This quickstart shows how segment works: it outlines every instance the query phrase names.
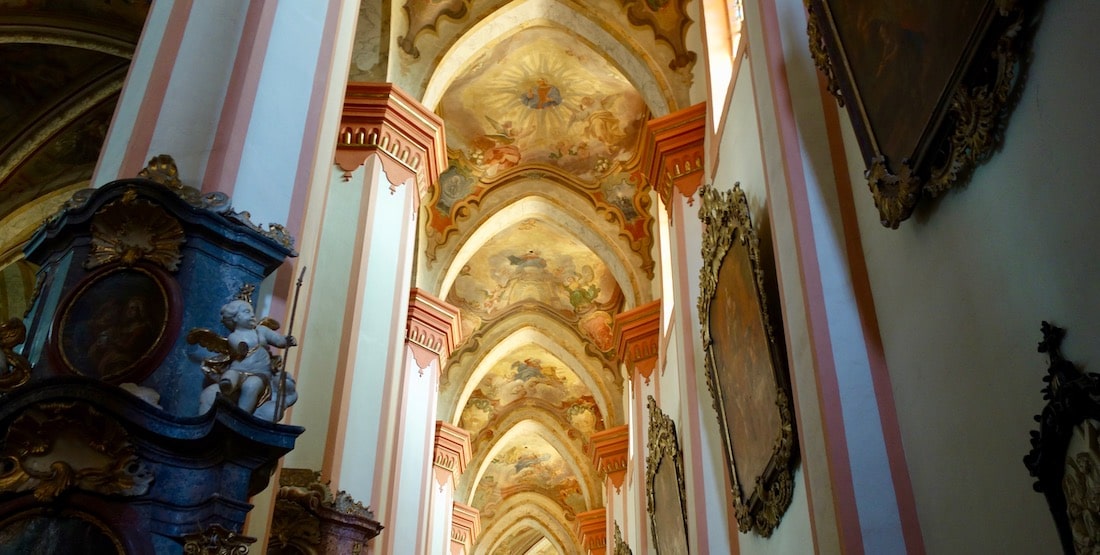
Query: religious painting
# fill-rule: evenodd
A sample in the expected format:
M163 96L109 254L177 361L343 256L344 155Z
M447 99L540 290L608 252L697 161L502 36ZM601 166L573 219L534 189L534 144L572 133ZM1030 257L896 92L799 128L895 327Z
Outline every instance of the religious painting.
M770 536L791 501L794 436L785 352L773 328L774 316L769 310L759 238L753 229L746 196L736 183L732 191L721 193L710 187L705 188L700 216L705 226L699 314L702 328L706 376L723 439L734 507L740 530Z
M500 507L510 497L525 493L541 494L557 505L564 520L574 520L577 514L589 509L578 478L557 449L548 442L535 428L525 426L503 446L486 466L474 493L472 505L480 511L483 528L488 528L493 520L500 516Z
M686 509L686 491L682 455L674 422L658 407L654 397L648 396L649 423L648 436L648 452L646 460L646 488L647 508L650 518L650 528L658 555L689 555Z
M1031 431L1031 449L1023 462L1035 480L1034 489L1044 495L1054 520L1064 554L1100 553L1100 438L1100 374L1083 372L1073 363L1065 359L1060 350L1065 330L1043 321L1042 326L1043 339L1039 346L1039 352L1046 353L1050 361L1041 395L1048 401L1036 419L1040 424L1039 431Z
M116 384L126 382L140 382L151 373L164 358L178 334L181 319L179 293L174 281L159 268L142 264L129 267L120 265L107 266L89 276L63 301L51 332L51 356L67 372Z
M988 158L1001 140L1010 97L1021 82L1019 75L1029 27L1037 2L980 0L859 1L809 0L809 47L817 64L829 81L828 88L848 109L866 165L869 182L883 225L894 228L910 216L921 197L937 195L963 183L976 164Z
M536 406L564 416L567 436L586 443L590 435L605 428L604 419L592 393L575 372L559 359L540 346L527 343L501 359L489 369L467 401L458 425L470 432L475 449L483 442L499 433L498 425L515 411Z
M455 280L446 300L462 310L463 337L469 337L486 322L509 313L509 308L518 305L535 305L552 310L576 327L580 333L602 352L613 349L612 319L610 315L618 310L623 301L623 294L616 280L600 257L571 233L544 220L528 219L502 231L489 240L466 263Z

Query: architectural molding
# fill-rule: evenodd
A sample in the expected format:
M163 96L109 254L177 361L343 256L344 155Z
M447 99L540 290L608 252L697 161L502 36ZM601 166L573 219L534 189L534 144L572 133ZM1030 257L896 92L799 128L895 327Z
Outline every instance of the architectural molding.
M471 552L472 548L481 532L481 522L479 509L458 502L454 502L452 512L451 545L451 555L464 555Z
M418 288L413 288L410 292L406 336L406 342L411 348L419 368L427 369L433 359L438 359L440 373L444 367L448 358L461 340L460 313L458 308Z
M390 83L349 83L346 91L335 157L335 162L344 172L344 181L349 180L353 171L363 164L370 155L378 154L391 184L391 193L399 185L413 178L417 188L415 199L417 211L420 199L446 166L447 162L444 132L442 119L406 93Z
M630 378L638 373L648 383L656 365L659 351L661 304L661 298L649 303L616 315L614 325L618 359L627 366Z
M592 454L592 459L597 472L604 474L611 479L616 491L620 491L625 477L628 462L629 444L629 426L624 424L593 433L590 437L590 450Z
M585 552L591 555L604 553L607 542L607 517L606 508L600 508L576 514L574 526L575 531Z
M645 156L642 167L651 185L657 191L671 218L671 202L674 189L688 199L689 204L693 203L694 196L702 184L704 175L706 123L706 103L704 102L647 122L647 137L643 152Z
M455 484L461 476L470 460L472 453L469 431L442 421L437 421L434 444L433 462L436 478L441 486L450 478Z

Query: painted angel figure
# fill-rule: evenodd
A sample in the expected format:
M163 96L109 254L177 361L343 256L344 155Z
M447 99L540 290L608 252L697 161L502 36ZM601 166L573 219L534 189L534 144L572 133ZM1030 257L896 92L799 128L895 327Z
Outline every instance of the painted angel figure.
M220 314L222 322L231 332L224 338L209 329L197 328L190 331L187 338L190 344L197 343L216 354L203 360L202 369L213 383L205 388L200 395L199 413L203 414L209 410L219 392L235 398L239 408L254 414L260 404L272 397L279 385L273 382L278 378L280 356L272 356L267 347L287 348L297 344L293 336L277 334L279 324L270 318L265 318L257 322L252 306L248 301L237 299L222 306ZM294 391L293 379L287 376L287 391ZM297 396L287 396L287 406L293 403Z

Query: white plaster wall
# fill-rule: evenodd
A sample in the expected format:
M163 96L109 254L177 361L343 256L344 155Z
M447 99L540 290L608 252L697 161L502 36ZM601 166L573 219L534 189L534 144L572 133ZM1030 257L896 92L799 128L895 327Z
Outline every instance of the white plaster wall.
M1060 547L1043 497L1031 489L1032 481L1020 460L1029 450L1028 432L1037 426L1031 418L1043 408L1040 390L1047 361L1036 351L1042 319L1069 328L1063 354L1092 371L1100 359L1100 292L1094 283L1100 269L1095 207L1100 205L1100 191L1095 184L1095 146L1100 143L1100 103L1095 102L1095 75L1100 73L1100 53L1093 44L1095 22L1100 20L1100 4L1089 0L1046 2L1022 99L1010 118L1004 148L976 172L971 183L892 230L882 228L862 176L862 162L845 114L843 118L859 225L925 545L928 553L1055 553Z

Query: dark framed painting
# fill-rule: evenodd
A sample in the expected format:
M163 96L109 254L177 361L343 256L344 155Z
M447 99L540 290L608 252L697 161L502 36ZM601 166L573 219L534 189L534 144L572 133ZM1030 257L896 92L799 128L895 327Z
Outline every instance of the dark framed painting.
M770 313L759 239L753 229L746 196L736 183L731 191L719 192L710 186L704 189L700 216L704 224L699 310L705 359L705 372L724 445L735 514L741 531L769 537L788 507L793 493L792 470L796 448L785 352L772 327L772 320L781 321Z
M975 166L989 157L1001 141L1006 118L1018 86L1035 10L1041 2L1016 0L808 0L808 29L810 49L818 68L827 78L828 88L848 111L863 155L869 185L883 225L894 228L910 216L922 197L935 196L965 182Z
M52 362L67 372L115 384L142 381L162 362L178 335L182 316L179 290L174 280L158 267L140 263L132 266L117 264L103 267L82 280L63 300L51 328L50 353Z
M649 425L648 432L648 452L646 460L646 487L647 509L650 519L650 529L658 555L689 555L686 504L686 489L682 455L674 422L658 406L654 397L648 396Z
M1048 401L1036 419L1040 425L1039 430L1031 432L1031 450L1024 458L1024 464L1035 481L1034 490L1044 494L1065 554L1100 552L1100 471L1100 374L1084 372L1062 356L1060 349L1065 330L1044 322L1041 327L1043 338L1038 351L1049 355L1050 364L1041 394Z

